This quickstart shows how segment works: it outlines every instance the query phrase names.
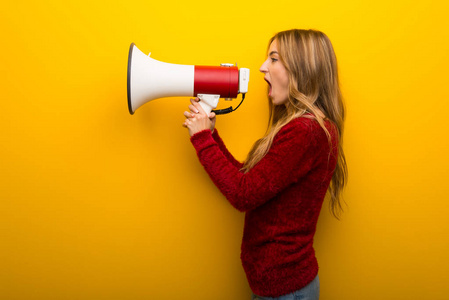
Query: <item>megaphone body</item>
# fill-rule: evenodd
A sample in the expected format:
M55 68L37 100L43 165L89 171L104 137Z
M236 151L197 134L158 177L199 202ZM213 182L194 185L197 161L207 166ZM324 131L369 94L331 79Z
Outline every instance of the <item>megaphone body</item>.
M181 96L200 97L200 104L207 113L216 108L219 98L225 98L227 99L236 98L239 93L245 94L248 90L249 74L249 69L245 68L238 69L237 67L229 64L223 64L219 66L207 66L185 65L167 63L158 61L146 55L141 51L132 43L129 50L128 65L128 79L127 83L128 99L128 106L130 114L133 114L139 107L148 102L155 99L167 97Z

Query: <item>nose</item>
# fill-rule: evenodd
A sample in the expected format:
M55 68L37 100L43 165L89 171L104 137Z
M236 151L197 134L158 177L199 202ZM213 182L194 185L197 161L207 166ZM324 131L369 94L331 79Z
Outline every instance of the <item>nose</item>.
M259 70L259 71L263 73L267 73L268 71L267 66L268 58L261 66Z

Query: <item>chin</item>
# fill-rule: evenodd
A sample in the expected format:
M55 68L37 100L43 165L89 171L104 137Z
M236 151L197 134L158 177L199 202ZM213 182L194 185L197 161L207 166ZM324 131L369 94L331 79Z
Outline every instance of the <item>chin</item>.
M277 106L284 105L286 104L287 100L282 101L278 101L275 99L271 97L270 98L270 99L273 105Z

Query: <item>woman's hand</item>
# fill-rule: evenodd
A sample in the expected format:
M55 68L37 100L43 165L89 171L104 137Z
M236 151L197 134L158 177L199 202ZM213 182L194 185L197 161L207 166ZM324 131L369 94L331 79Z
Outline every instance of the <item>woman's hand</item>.
M215 113L211 112L208 116L199 103L200 99L196 98L194 99L190 99L191 103L189 107L190 112L186 111L184 112L184 116L187 118L183 124L184 127L188 128L190 136L192 136L197 133L204 130L209 129L213 132L215 125L216 117Z

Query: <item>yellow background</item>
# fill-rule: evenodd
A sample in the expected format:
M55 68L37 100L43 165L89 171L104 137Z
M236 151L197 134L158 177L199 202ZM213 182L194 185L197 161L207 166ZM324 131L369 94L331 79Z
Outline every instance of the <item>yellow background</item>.
M338 57L342 84L348 112L344 142L350 177L344 196L347 206L341 222L332 218L325 202L318 225L315 244L320 267L321 299L447 299L449 278L448 129L449 10L446 1L249 1L103 1L5 1L0 12L1 37L0 168L0 299L249 299L250 291L239 258L244 215L233 209L213 184L198 162L186 130L181 126L189 98L170 98L152 101L129 116L126 100L126 79L128 48L131 42L157 60L181 64L215 65L235 62L252 70L247 99L236 113L218 118L217 126L228 147L240 161L244 159L254 141L264 133L267 121L266 84L258 70L264 59L268 39L277 31L293 28L312 28L324 31L332 40Z

